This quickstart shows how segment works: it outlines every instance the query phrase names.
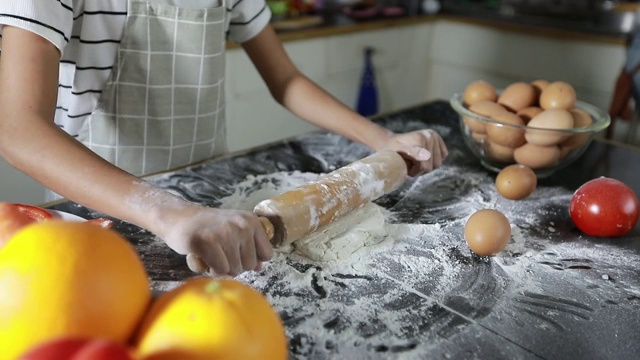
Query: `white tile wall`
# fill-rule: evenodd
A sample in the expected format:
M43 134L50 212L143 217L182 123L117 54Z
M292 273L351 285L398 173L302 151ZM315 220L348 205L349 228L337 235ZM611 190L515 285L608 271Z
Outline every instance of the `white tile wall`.
M616 77L625 58L623 47L618 45L566 39L560 39L517 33L510 33L482 26L441 21L434 24L433 43L430 52L431 66L429 78L432 82L428 94L429 98L449 98L453 92L461 92L470 81L484 79L502 87L514 81L528 81L540 78L567 81L575 87L579 98L604 108L608 107Z
M402 64L411 47L411 43L407 39L410 32L411 31L404 27L391 30L378 30L324 38L328 45L327 48L326 59L329 75L339 75L347 72L354 71L358 73L361 71L363 62L363 49L367 47L372 47L376 50L374 55L376 68L381 70Z

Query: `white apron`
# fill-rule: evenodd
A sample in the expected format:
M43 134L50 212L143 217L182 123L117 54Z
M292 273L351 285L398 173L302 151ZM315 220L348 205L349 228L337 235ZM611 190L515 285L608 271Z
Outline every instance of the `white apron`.
M99 100L97 109L86 123L79 135L78 139L97 154L133 175L142 176L192 164L226 152L224 111L225 21L226 12L224 0L163 0L141 1L129 0L127 20L112 73Z

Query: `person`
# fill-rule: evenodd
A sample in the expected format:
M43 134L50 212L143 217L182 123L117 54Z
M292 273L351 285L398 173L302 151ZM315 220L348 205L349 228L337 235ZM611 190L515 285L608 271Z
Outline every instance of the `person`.
M607 129L605 137L613 140L615 133L615 126L618 119L630 121L630 124L625 141L628 142L633 142L635 135L637 124L637 108L636 104L640 104L640 27L635 27L625 38L625 51L626 59L619 73L615 83L609 109L609 114L611 118L611 124Z
M165 171L209 159L225 152L224 99L224 57L227 36L241 45L266 83L274 99L303 120L366 145L373 150L390 149L397 151L410 161L410 175L418 175L439 167L447 154L445 143L436 131L424 130L395 134L360 116L301 74L291 61L270 24L271 13L263 0L22 0L0 2L0 153L9 163L67 199L149 230L180 254L195 254L218 274L234 275L257 269L272 256L272 249L258 218L250 212L212 208L188 202L143 180L144 175Z

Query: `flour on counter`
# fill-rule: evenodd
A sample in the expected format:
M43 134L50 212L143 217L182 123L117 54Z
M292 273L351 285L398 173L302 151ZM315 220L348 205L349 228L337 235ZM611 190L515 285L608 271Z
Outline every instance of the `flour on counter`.
M466 172L460 177L461 169L449 166L414 179L384 208L370 204L326 228L285 248L277 248L271 260L264 263L262 272L245 272L237 278L262 292L278 311L285 323L294 359L365 358L362 354L383 356L375 349L406 349L396 355L387 350L387 355L400 359L420 359L432 357L431 352L460 333L474 330L465 326L488 316L482 324L502 324L501 317L541 329L554 326L557 317L570 316L577 311L589 318L602 300L628 307L640 291L634 284L635 273L622 267L630 250L606 242L586 244L582 241L569 242L558 239L558 233L566 231L566 204L572 195L566 189L543 187L522 202L502 199L483 172ZM220 208L250 210L261 201L317 179L320 175L293 171L251 176L229 189L228 196L218 199ZM467 217L482 208L496 208L510 219L513 239L504 251L493 257L476 257L466 246L462 232ZM575 287L576 295L559 297L554 289L573 287L577 283L589 285L586 293ZM164 291L176 287L176 282L159 282L154 286Z
M275 248L274 258L264 265L266 273L283 281L289 289L308 290L310 284L314 281L329 294L338 281L345 281L333 277L337 274L347 274L355 279L377 277L392 270L388 268L401 269L407 274L433 274L434 283L433 292L443 294L455 284L454 280L462 264L449 260L446 246L422 249L419 242L448 242L447 236L443 235L441 225L437 224L415 224L393 223L393 213L373 203L370 203L333 223L286 247ZM318 178L318 174L304 173L295 171L256 176L249 176L242 182L236 185L232 194L222 199L220 207L247 210L252 210L255 205L261 201L298 186L305 184ZM287 260L310 265L302 271L293 271ZM257 282L267 280L252 273L245 273L241 277ZM415 277L405 279L410 285L414 285ZM391 292L390 299L398 294ZM266 284L253 284L259 287Z
M556 231L566 225L560 219L570 194L562 188L541 188L526 201L505 201L491 186L479 191L483 176L468 172L461 178L458 168L446 167L416 179L402 192L398 201L387 210L373 205L359 214L364 221L350 220L351 227L364 229L368 236L356 235L357 242L338 229L335 237L318 240L304 239L288 249L277 249L271 261L265 263L262 272L246 272L237 278L260 290L278 310L284 321L296 355L308 359L313 354L339 353L342 358L357 358L363 351L362 344L404 347L424 338L440 339L441 334L455 334L463 330L452 314L463 315L469 324L493 310L506 314L519 314L513 307L525 307L527 312L526 325L539 327L552 326L554 319L545 307L535 307L540 297L560 308L570 299L586 309L595 308L593 301L607 297L618 303L635 295L629 290L617 290L614 284L629 283L632 273L613 279L610 274L615 271L624 251L611 249L609 244L595 245L588 248L581 244L558 241ZM494 208L504 213L512 223L512 241L503 252L491 258L480 258L472 254L465 243L461 231L468 216L481 208ZM250 210L260 201L316 179L318 175L296 172L285 172L249 177L235 188L231 195L222 199L221 207ZM552 296L554 288L570 286L577 281L588 282L590 293L575 298L565 299ZM428 357L431 349L438 349L438 340L399 354L398 358L419 359ZM608 254L606 263L590 262L594 251ZM402 209L410 209L418 203L421 211L402 215ZM451 309L451 314L440 316L437 308ZM535 200L535 208L527 202ZM363 215L372 210L375 215ZM402 223L403 219L415 223Z

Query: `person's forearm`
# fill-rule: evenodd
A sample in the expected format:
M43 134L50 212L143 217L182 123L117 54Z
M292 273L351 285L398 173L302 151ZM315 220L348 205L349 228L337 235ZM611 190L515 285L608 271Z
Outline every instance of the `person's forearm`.
M344 136L350 139L364 144L377 151L388 139L392 133L356 113L301 74L292 77L286 85L281 102L290 111L301 118L313 124Z
M339 134L377 150L391 135L387 130L352 111L350 109L299 72L286 53L275 32L272 27L268 25L256 36L242 45L266 83L274 99L284 106L297 116L315 125Z
M170 202L180 203L167 192L161 191L126 173L105 161L56 126L53 121L57 95L59 52L50 42L28 31L5 26L3 32L3 51L0 60L0 155L12 165L54 191L74 201L104 213L141 226L156 232L163 222L156 219L166 216L158 211L158 204Z
M109 215L135 224L159 233L158 225L163 223L160 219L167 216L161 209L168 212L171 207L179 207L183 203L172 195L149 184L117 168L99 157L62 131L56 128L53 124L32 119L15 119L12 127L4 126L0 141L0 153L12 165L35 179L50 189L73 201ZM8 116L5 111L0 110L0 116ZM2 119L5 124L10 121ZM30 126L19 125L28 123Z

